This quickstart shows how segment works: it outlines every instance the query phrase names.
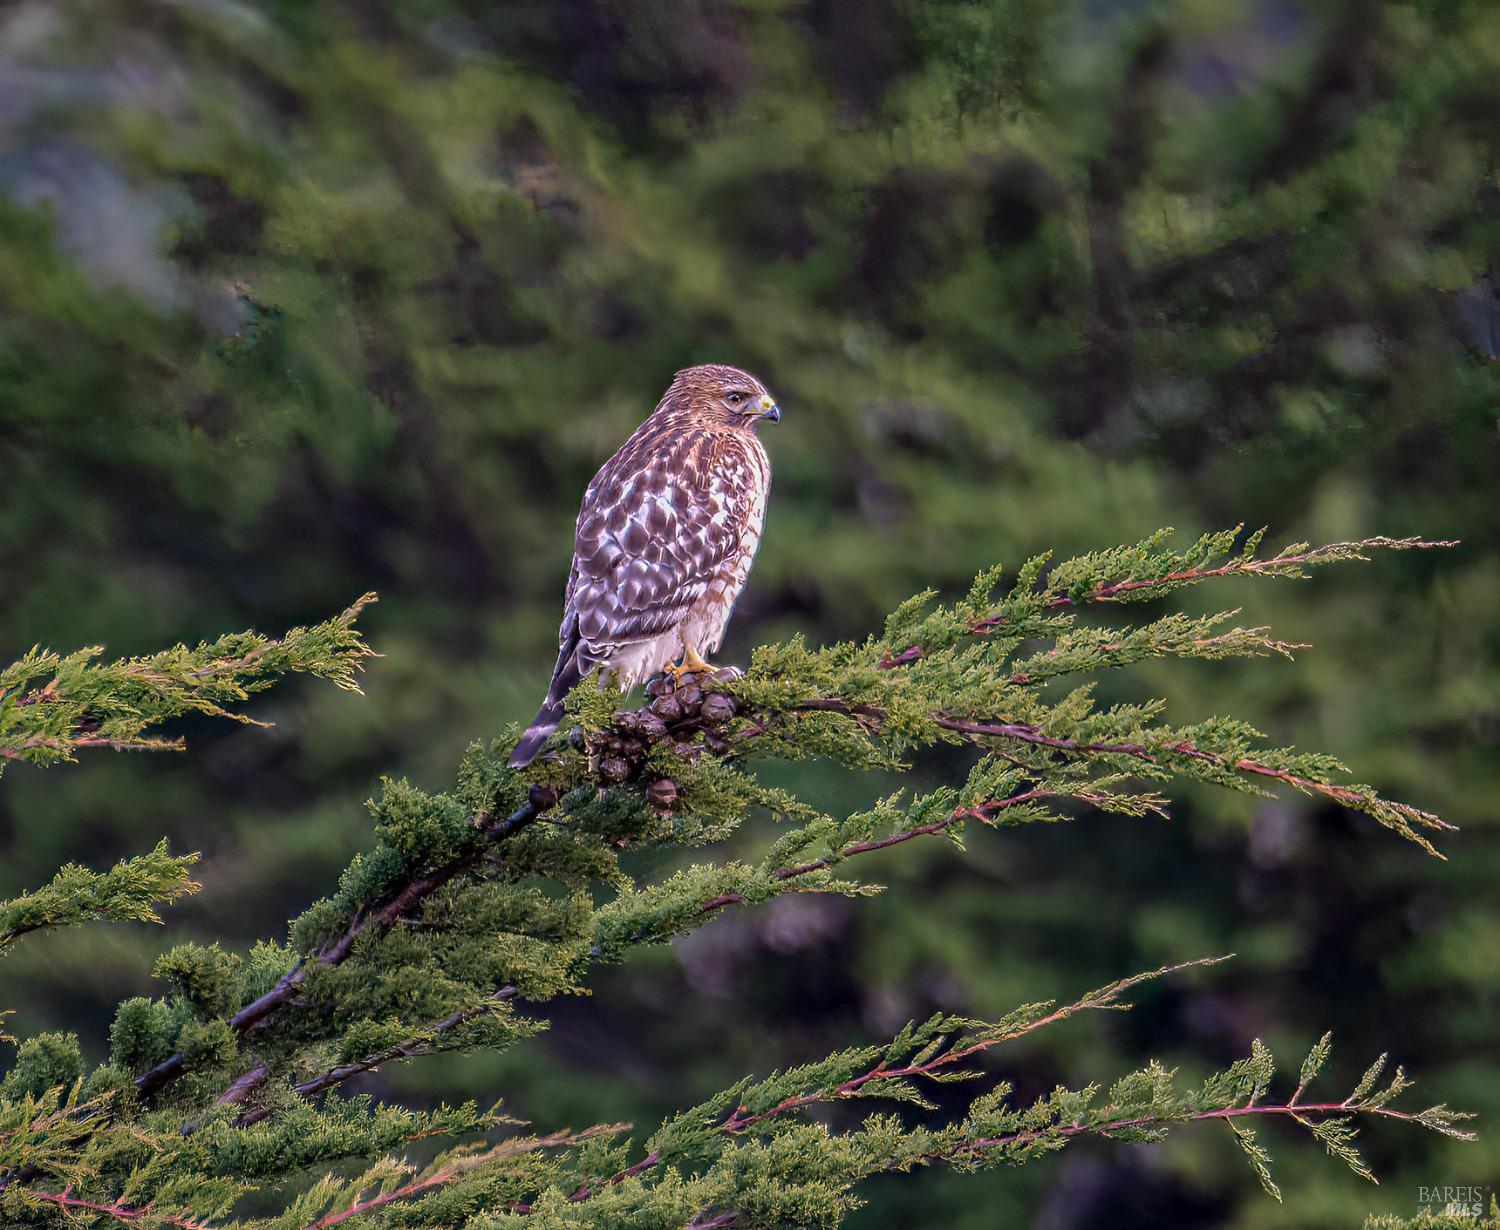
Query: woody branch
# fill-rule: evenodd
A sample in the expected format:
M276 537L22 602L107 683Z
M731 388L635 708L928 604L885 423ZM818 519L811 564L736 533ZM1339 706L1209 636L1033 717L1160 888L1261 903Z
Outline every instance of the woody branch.
M484 1003L429 1024L398 1044L348 1063L338 1065L292 1086L294 1092L306 1098L390 1062L419 1057L428 1052L435 1038L481 1016L494 1005L519 998L519 988L513 984L500 988ZM783 883L829 867L848 858L905 843L916 838L938 834L959 823L972 819L988 822L1005 809L1041 798L1054 796L1060 793L1035 787L1003 798L954 809L937 821L895 832L885 837L846 845L833 854L774 871L772 878ZM236 1104L247 1100L269 1076L269 1068L259 1064L230 1085L218 1099L219 1104ZM703 916L745 902L741 893L725 893L701 901L697 912ZM266 1118L271 1111L262 1104L247 1108L236 1120L236 1126L249 1126ZM1072 796L1088 801L1086 793Z

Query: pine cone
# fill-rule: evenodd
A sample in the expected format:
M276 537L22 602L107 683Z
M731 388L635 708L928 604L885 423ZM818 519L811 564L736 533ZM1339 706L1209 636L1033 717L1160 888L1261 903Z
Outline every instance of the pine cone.
M601 760L599 768L600 775L608 782L617 784L626 781L630 775L630 766L628 762L619 756L608 756Z
M699 713L705 723L719 725L731 720L737 712L737 706L732 698L722 693L712 693L704 699Z

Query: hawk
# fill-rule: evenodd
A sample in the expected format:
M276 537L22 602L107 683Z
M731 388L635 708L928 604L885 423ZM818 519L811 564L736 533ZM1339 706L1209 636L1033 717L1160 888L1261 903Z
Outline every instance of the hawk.
M559 722L568 690L596 670L602 680L612 675L625 690L680 659L676 673L710 669L704 657L718 649L735 602L746 581L760 539L770 479L769 459L754 430L762 421L780 422L780 408L758 379L731 366L705 365L679 370L655 409L595 475L582 500L559 637L559 653L545 701L509 758L512 768L530 764Z

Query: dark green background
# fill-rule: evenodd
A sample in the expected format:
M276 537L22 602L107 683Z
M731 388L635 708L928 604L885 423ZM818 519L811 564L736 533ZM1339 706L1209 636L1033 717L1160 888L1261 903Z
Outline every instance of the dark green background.
M189 726L186 757L107 757L44 773L16 767L0 783L0 895L41 882L69 858L102 865L159 838L204 852L202 895L171 911L166 929L102 927L32 939L4 963L0 994L22 1032L68 1025L98 1057L114 1000L149 991L153 954L188 935L251 943L324 891L368 835L362 803L386 771L441 789L467 740L531 714L546 680L578 493L681 365L732 361L762 376L786 413L768 440L776 475L765 543L725 656L782 635L859 636L913 589L961 587L983 564L1112 544L1156 529L1270 523L1274 542L1384 534L1463 538L1462 549L1340 568L1306 585L1237 583L1184 596L1189 608L1230 605L1313 648L1296 663L1161 664L1103 684L1107 697L1170 696L1172 720L1232 711L1284 741L1334 751L1377 787L1462 823L1441 864L1369 823L1303 800L1181 795L1169 823L1099 818L875 855L859 870L892 886L874 902L791 897L600 974L593 997L555 1006L553 1033L507 1057L410 1065L368 1087L413 1098L501 1097L540 1127L626 1117L645 1128L746 1073L809 1058L940 1008L984 1016L1173 960L1235 950L1234 964L1143 993L1137 1013L1062 1025L994 1062L1026 1094L1112 1076L1154 1054L1198 1072L1264 1036L1290 1068L1325 1027L1338 1042L1329 1078L1348 1083L1386 1047L1422 1080L1418 1094L1486 1113L1482 1144L1463 1146L1380 1124L1363 1137L1383 1187L1362 1185L1304 1136L1269 1133L1287 1204L1265 1198L1225 1132L1188 1129L1154 1149L1085 1142L1018 1172L897 1178L871 1185L860 1227L1348 1226L1367 1208L1412 1212L1419 1184L1500 1185L1497 1069L1500 530L1496 291L1500 13L1484 2L1049 4L1042 0L581 3L32 3L0 8L0 656L100 642L123 654L248 625L272 632L379 589L364 700L295 682L255 705L274 730ZM785 778L825 805L853 808L889 786L804 766Z

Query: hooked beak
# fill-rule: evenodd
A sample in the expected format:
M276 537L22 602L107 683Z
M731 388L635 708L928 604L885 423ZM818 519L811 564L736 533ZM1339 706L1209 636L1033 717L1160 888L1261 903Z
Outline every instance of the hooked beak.
M781 419L781 412L778 404L768 396L763 396L760 403L762 411L756 416L758 420L768 420L772 422L779 423Z

